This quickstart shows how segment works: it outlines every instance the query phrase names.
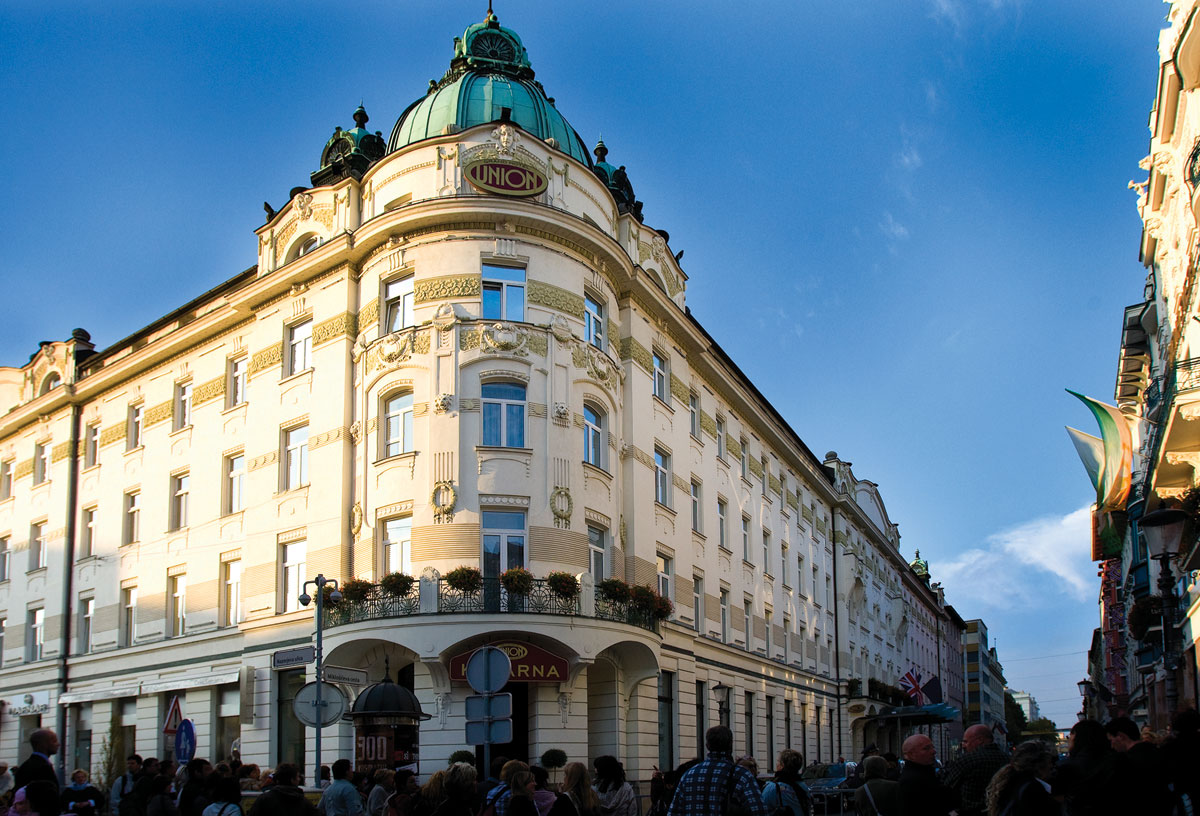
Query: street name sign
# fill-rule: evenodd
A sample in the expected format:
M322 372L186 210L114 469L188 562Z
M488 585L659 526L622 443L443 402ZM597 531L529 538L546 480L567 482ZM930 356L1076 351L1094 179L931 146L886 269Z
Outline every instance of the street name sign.
M314 645L276 651L272 655L272 669L282 669L305 665L316 661L316 650Z
M366 671L343 667L324 665L322 671L323 677L327 682L358 686L364 686L368 684L368 675Z

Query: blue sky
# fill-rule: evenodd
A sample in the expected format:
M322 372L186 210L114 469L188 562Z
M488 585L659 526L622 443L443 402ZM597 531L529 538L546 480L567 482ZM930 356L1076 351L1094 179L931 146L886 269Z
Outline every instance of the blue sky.
M1122 307L1141 298L1140 225L1128 180L1142 180L1164 4L957 0L839 3L611 1L602 5L498 0L497 15L523 37L539 79L589 146L602 133L613 163L626 166L650 225L670 231L672 250L684 249L691 310L819 454L834 449L880 487L909 556L918 547L963 617L984 617L995 637L1011 685L1031 691L1060 724L1072 722L1096 609L1097 579L1086 554L1090 485L1061 426L1090 427L1087 412L1063 387L1111 400ZM487 2L235 3L59 2L11 0L0 7L0 135L8 185L0 210L7 234L0 246L0 364L21 365L43 340L82 326L104 347L252 264L264 199L279 208L311 172L334 125L347 127L360 98L385 136L401 111L448 65L452 38L483 16Z

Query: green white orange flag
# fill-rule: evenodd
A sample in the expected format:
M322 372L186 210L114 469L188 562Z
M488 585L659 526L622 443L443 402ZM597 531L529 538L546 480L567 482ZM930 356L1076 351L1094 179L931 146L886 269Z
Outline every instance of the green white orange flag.
M1069 427L1066 428L1096 489L1096 504L1099 511L1124 510L1131 486L1131 477L1133 446L1129 419L1115 407L1066 389L1069 393L1081 400L1091 411L1099 426L1101 436L1098 438Z

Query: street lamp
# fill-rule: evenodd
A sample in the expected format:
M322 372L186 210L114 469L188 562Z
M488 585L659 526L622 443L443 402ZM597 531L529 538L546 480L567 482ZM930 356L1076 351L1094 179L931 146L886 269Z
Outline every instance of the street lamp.
M328 600L336 604L343 599L336 579L328 579L319 573L315 579L305 581L301 588L302 592L298 599L301 605L307 607L312 600L306 590L311 583L315 588L316 607L315 616L315 628L316 676L315 699L316 722L315 729L315 766L313 780L316 787L320 787L321 749L323 722L322 698L323 684L323 644L322 640L325 594L326 586L332 587Z
M1178 702L1176 675L1177 657L1175 650L1175 624L1176 598L1171 560L1179 550L1188 514L1179 509L1159 509L1143 517L1138 524L1145 537L1150 556L1160 563L1158 585L1163 601L1163 635L1165 679L1164 683L1165 699L1168 715L1174 712Z
M1078 690L1082 698L1082 708L1079 719L1081 720L1086 719L1089 713L1089 697L1091 696L1093 688L1091 681L1086 678L1077 683Z
M730 727L729 718L729 698L733 688L719 681L713 686L712 690L717 697L719 724L726 727Z

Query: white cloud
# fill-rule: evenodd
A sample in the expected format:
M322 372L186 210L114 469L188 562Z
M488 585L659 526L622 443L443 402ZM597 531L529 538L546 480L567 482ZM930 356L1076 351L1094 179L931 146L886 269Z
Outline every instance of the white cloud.
M954 560L930 566L932 572L958 593L966 593L975 600L1002 609L1030 609L1047 605L1064 592L1077 601L1086 601L1097 593L1094 567L1090 560L1090 507L1084 507L1061 516L1049 516L1026 522L990 535L983 546L962 552Z
M885 211L883 215L883 220L879 225L882 232L891 239L896 240L908 239L909 233L908 228L901 223L895 220L890 212Z

